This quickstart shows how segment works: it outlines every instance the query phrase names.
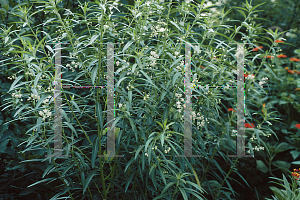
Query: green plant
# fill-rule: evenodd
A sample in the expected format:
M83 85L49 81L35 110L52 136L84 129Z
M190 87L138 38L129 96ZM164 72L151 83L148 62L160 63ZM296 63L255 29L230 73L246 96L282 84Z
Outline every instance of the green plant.
M278 180L284 183L284 185L280 184L276 182L275 183L285 188L283 189L279 189L275 187L270 187L270 188L274 193L275 196L272 196L273 200L283 200L285 199L296 200L300 199L300 185L298 179L296 180L292 177L290 177L292 181L292 184L289 183L284 174L282 174L283 176L283 180L277 178L271 177L270 178ZM266 198L269 200L271 199Z
M254 155L252 145L263 145L269 154L271 147L260 137L268 137L276 132L269 128L270 122L279 119L271 109L270 103L260 99L266 92L263 86L266 80L280 80L266 58L251 51L257 46L258 35L251 34L247 36L240 31L246 26L250 33L260 28L250 20L260 5L252 7L247 0L243 7L235 7L246 17L237 28L229 26L226 17L230 12L223 9L221 14L212 14L203 2L186 1L174 6L172 2L148 1L136 1L129 5L124 6L117 1L78 2L80 9L77 14L58 5L63 1L33 1L33 5L17 5L11 13L21 19L14 22L20 29L3 28L4 41L8 80L14 80L6 91L4 110L10 110L12 117L5 120L5 124L24 123L16 140L21 149L15 149L29 168L35 168L40 164L40 179L26 186L38 190L48 183L52 190L45 199L51 198L92 199L131 199L224 199L236 195L239 189L231 186L233 181L237 182L232 176L237 175L249 186L237 167L239 159L232 161L225 153L236 154L235 136L231 137L231 133L236 129L236 114L227 112L228 108L236 108L236 90L230 87L234 84L236 71L234 67L236 46L231 47L226 43L235 42L237 35L243 35L248 42L257 44L245 47L245 74L256 74L251 78L246 77L245 97L247 126L246 137L251 137L245 146ZM121 158L101 158L96 156L105 154L105 135L108 121L106 117L107 101L105 89L63 90L63 153L71 155L71 158L44 158L46 153L52 154L53 132L54 99L52 95L53 90L50 86L54 80L54 48L44 42L69 42L69 46L63 48L62 70L63 83L78 85L106 85L106 71L105 43L112 42L123 44L115 48L115 87L116 115L115 124L117 128L116 141L116 155L125 155ZM184 46L178 43L199 43L199 46L192 44L192 82L194 87L192 96L193 146L193 153L201 158L175 157L184 154L182 147L184 142L184 82ZM47 14L47 21L43 23L48 31L38 31L40 24L31 27L34 23L34 16L42 13ZM281 38L277 31L268 30L272 43L264 55L275 51L275 41ZM222 90L218 88L200 88L195 85L225 85ZM35 13L31 10L37 3L43 3ZM254 118L254 113L260 117ZM268 69L268 73L261 70Z

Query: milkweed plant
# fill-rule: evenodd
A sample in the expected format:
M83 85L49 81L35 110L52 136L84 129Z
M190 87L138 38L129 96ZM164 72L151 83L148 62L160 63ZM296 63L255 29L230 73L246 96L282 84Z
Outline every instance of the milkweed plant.
M288 58L281 54L279 41L284 41L276 31L264 29L269 35L268 40L272 42L261 47L260 38L262 28L255 24L255 14L259 5L254 7L246 1L243 7L236 7L213 14L204 1L184 1L174 6L172 2L155 0L143 1L135 1L133 5L124 5L117 1L106 1L102 0L80 4L80 14L58 7L60 1L35 1L39 6L39 10L35 12L25 6L18 6L20 21L16 23L19 29L12 31L3 29L6 52L9 78L12 82L6 104L2 108L11 110L13 118L8 123L21 121L27 123L21 143L25 148L20 153L34 154L34 159L22 161L33 163L37 162L44 163L43 175L41 180L29 186L31 187L56 181L57 185L53 198L68 199L217 199L231 198L239 193L231 188L232 173L241 176L236 166L240 158L227 156L236 154L237 122L237 93L236 89L237 61L236 57L237 43L244 43L244 61L245 135L245 147L246 153L254 156L262 151L269 152L269 147L263 138L277 137L270 122L281 120L270 102L265 102L264 98L268 93L269 83L280 81L280 73L288 73L296 85L300 70L297 58ZM62 153L71 157L61 158L44 156L52 153L53 145L55 106L54 90L55 72L55 47L56 43L69 43L61 45L61 75L62 85L76 85L105 86L107 81L107 43L114 43L114 98L115 126L118 131L115 142L117 154L125 157L96 157L105 154L107 133L107 92L105 88L62 88ZM184 154L184 110L186 103L184 78L185 74L185 48L186 44L191 44L192 92L192 128L193 154L200 157L175 157ZM237 28L227 24L232 20L225 17L233 9L238 9L245 18ZM37 12L44 12L50 18L44 23L32 28L32 19ZM40 26L49 27L47 31L41 31ZM281 67L284 62L289 64L287 69ZM241 36L241 41L236 41L236 36ZM121 13L121 8L127 12Z

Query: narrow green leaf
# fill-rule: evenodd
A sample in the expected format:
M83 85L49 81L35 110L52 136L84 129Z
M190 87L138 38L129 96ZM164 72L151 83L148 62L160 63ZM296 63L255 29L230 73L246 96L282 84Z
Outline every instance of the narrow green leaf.
M23 78L23 75L22 75L18 77L12 84L8 92L9 92L14 89L16 88L14 87L19 81L20 80Z
M128 118L131 126L135 134L136 140L137 142L138 140L138 139L136 127L132 119L130 118Z
M28 186L27 188L31 187L40 183L45 182L49 180L55 180L58 178L54 178L53 177L45 179L44 179L36 182Z
M42 178L43 178L47 175L52 171L53 171L53 167L55 170L55 166L52 164L48 166L44 172Z
M182 31L182 30L175 22L171 21L169 22L174 25L181 33Z
M129 186L129 185L131 182L135 174L135 172L134 172L130 175L129 179L126 180L127 182L125 186L125 194L127 190Z
M100 127L102 131L103 128L103 121L102 108L100 102L96 102L96 111L97 115L98 123L100 123Z
M124 47L122 51L123 54L133 42L134 41L129 41Z
M132 91L130 89L128 92L128 96L130 105L132 104Z
M93 169L89 174L85 182L83 190L83 194L84 194L90 182L98 170L99 169Z
M24 105L16 111L16 112L13 117L15 118L23 109L28 107L29 104L26 104Z
M92 150L91 163L93 169L95 166L95 161L98 154L98 138L97 136L93 143Z
M174 182L169 182L164 188L161 193L162 196L165 192L167 190L173 185L176 183Z
M184 192L183 188L180 187L178 188L182 195L184 199L184 200L188 200L188 198L185 191Z
M70 190L72 188L69 186L67 186L65 190L64 188L64 191L60 192L51 198L50 200L57 200L57 196L58 197L64 194ZM65 178L64 181L66 180Z
M72 100L70 101L72 105L73 104L78 112L80 113L81 112L79 108L79 107L75 101Z
M163 129L164 128L162 124L159 122L155 120L153 121L157 122L162 128Z
M125 172L126 172L131 163L135 161L136 158L131 158L131 159L127 164L125 167L124 173ZM136 155L137 155L137 154L136 153Z
M178 71L174 76L173 79L172 84L174 87L177 79L180 75L181 75Z
M35 78L34 83L34 88L36 88L38 82L42 74L42 72L40 72L40 74L39 72Z
M75 134L78 139L78 135L77 132L73 126L71 126L73 125L68 122L64 122L64 124L66 124Z
M46 98L47 100L48 95L46 96L46 95L41 98L40 97L40 101L39 99L36 105L35 108L36 109L40 108L39 107ZM35 91L37 90L33 90L31 91ZM36 94L37 95L38 95L37 91Z
M150 77L142 70L139 71L147 78L147 79L149 83L157 89L159 90L159 88L155 85L153 83ZM144 79L143 78L143 80L144 80Z
M45 47L50 50L53 55L54 53L54 52L52 48L48 45L45 46Z
M86 46L88 46L92 44L93 42L94 44L94 42L97 38L99 35L93 35L90 41Z
M117 82L116 87L120 87L119 86L124 79L128 78L130 77L124 77L122 78Z
M95 85L95 81L97 73L97 71L98 67L96 66L95 66L92 71L91 73L92 83L94 85Z
M64 169L64 170L61 175L62 177L72 168L76 166L76 164L74 163L72 164L68 164L70 165L65 168Z
M268 172L268 168L267 167L264 163L263 161L259 160L256 161L257 165L256 168L264 173L267 173Z

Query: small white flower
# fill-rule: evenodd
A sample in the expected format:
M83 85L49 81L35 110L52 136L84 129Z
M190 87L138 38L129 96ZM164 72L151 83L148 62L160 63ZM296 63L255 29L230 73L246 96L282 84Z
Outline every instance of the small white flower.
M105 30L106 29L110 27L108 25L104 25Z
M48 112L47 115L47 117L50 117L51 116L51 112Z
M117 60L116 65L119 66L120 62L118 61Z
M159 31L161 32L163 32L167 29L163 28L160 28Z

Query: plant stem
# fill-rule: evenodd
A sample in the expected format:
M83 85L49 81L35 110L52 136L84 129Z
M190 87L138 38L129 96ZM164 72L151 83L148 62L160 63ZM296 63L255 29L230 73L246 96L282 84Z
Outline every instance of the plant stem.
M233 165L234 166L231 166L229 171L223 181L218 190L217 194L215 198L216 200L219 196L220 190L222 187L222 186L227 178L231 172L237 161L238 161L239 157L238 156L236 160Z

